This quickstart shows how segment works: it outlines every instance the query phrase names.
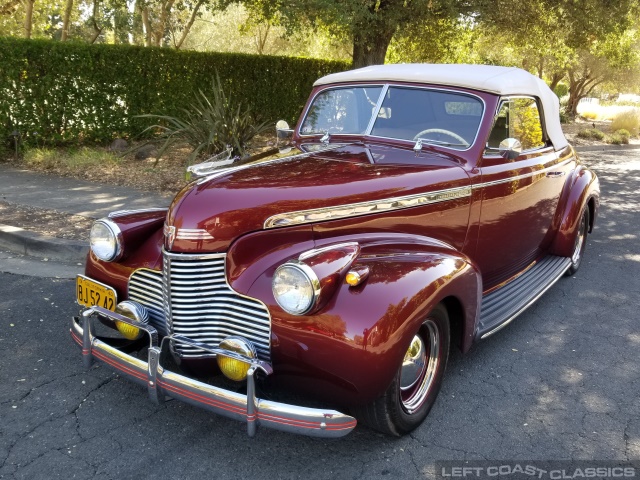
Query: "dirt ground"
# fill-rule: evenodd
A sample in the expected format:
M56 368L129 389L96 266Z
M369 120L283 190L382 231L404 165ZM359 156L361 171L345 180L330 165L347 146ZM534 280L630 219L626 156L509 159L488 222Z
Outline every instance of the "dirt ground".
M26 206L17 205L2 201L0 201L0 223L29 230L43 235L67 239L88 241L89 237L89 233L93 220L89 218L77 215L69 215L54 210L42 209Z

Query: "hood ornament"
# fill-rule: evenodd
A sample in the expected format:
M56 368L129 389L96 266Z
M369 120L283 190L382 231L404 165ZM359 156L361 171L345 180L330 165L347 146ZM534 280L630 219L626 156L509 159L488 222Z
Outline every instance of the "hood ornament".
M209 158L205 162L187 167L187 172L196 178L199 178L210 174L215 171L232 164L237 158L232 157L232 147L229 147L224 151Z

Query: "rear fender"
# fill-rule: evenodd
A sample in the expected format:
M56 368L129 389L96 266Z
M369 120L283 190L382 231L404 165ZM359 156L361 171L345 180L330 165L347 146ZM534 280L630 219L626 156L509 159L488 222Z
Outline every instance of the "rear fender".
M555 255L566 257L570 257L573 252L578 227L580 220L585 208L589 208L590 202L593 208L590 217L590 231L592 231L599 207L599 182L595 173L579 165L570 181L572 181L566 202L563 203L563 210L560 215L560 220L557 232L551 247L551 253Z

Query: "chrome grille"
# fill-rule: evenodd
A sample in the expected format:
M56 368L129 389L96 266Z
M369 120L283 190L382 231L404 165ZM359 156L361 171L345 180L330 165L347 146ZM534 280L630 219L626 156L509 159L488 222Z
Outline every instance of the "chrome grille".
M149 307L153 325L165 336L168 332L183 335L195 340L216 346L225 338L231 335L239 335L253 343L261 360L270 361L271 320L266 306L260 301L240 295L227 284L225 270L226 254L193 255L189 254L177 254L164 252L163 273L141 269L132 274L129 284L130 298ZM185 345L175 344L176 353L184 357L196 357L209 355L201 350Z
M169 329L166 321L164 296L163 287L163 277L162 272L145 269L138 269L130 276L128 287L128 295L129 299L137 302L148 308L149 314L149 323L158 330L161 335L165 336L169 334Z

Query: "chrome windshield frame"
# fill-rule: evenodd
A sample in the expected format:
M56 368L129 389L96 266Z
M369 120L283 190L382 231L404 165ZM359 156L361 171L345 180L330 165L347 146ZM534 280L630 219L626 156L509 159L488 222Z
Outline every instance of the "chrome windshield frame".
M300 130L304 124L306 120L310 110L316 99L321 93L331 90L362 87L382 87L379 97L374 108L366 130L363 134L353 133L330 133L331 137L338 137L343 136L347 137L358 136L368 137L378 139L399 141L414 145L416 141L406 139L373 135L371 133L374 127L383 103L387 93L390 88L400 88L435 91L436 92L451 93L463 96L471 97L479 101L482 107L482 112L480 116L480 120L473 139L465 149L455 148L451 146L434 144L427 142L423 142L429 145L448 149L457 152L462 152L470 150L476 144L483 121L487 113L486 102L481 96L467 91L445 88L441 88L437 86L426 85L422 86L418 85L406 85L401 83L387 82L381 83L361 83L346 85L327 85L316 92L308 104L303 113L302 119L297 129L298 137L308 139L322 135L327 132L321 132L309 134L302 134Z

